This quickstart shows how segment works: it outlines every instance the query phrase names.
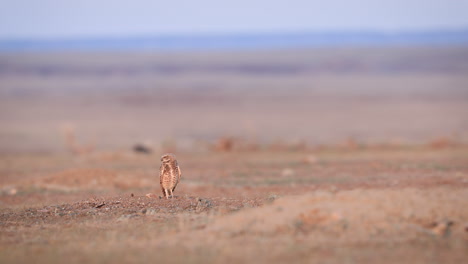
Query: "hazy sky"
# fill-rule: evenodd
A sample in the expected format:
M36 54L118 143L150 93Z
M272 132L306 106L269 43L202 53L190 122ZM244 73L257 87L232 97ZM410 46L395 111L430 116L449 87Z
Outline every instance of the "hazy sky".
M230 1L216 0L130 0L126 1L120 0L0 0L0 38L61 38L91 36L110 36L178 33L189 33L194 34L205 33L258 32L294 31L363 30L395 31L429 29L452 29L468 28L468 0L341 0L234 0Z

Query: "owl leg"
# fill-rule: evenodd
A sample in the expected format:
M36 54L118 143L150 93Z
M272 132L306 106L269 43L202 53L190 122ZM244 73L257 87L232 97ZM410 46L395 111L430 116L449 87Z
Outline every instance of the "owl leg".
M173 194L172 189L168 189L168 191L170 198L173 198Z
M169 193L168 189L164 189L164 195L167 200L169 197Z

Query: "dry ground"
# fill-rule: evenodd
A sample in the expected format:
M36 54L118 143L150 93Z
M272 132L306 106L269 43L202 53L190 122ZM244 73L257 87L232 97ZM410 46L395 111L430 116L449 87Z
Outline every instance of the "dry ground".
M0 263L396 263L465 263L468 255L468 48L448 46L415 47L343 47L294 50L182 53L132 52L32 53L0 54ZM159 199L158 168L162 151L175 151L184 174L172 200ZM130 152L137 142L153 149L153 155Z
M165 141L177 141L178 148L185 150L199 149L198 142L214 140L222 136L234 136L267 143L278 140L293 141L303 140L311 144L333 144L349 137L364 143L393 142L408 143L424 143L438 137L451 137L468 143L468 47L360 47L338 48L331 49L189 53L130 52L126 53L44 53L0 54L0 153L58 152L63 150L62 127L67 126L74 128L78 143L94 145L98 150L128 148L139 142L149 142L156 146Z
M2 174L0 259L2 263L84 263L146 262L191 263L293 262L330 263L461 263L468 257L468 148L463 145L443 148L415 147L340 149L334 148L303 152L280 151L180 153L178 158L184 174L174 200L160 199L157 175L159 153L152 155L139 155L127 152L93 154L88 156L10 155L3 157L0 168ZM157 197L146 197L151 192Z

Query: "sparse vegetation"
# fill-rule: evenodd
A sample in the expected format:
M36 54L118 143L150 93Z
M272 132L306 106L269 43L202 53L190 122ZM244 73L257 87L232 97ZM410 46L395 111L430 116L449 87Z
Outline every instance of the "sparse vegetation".
M468 257L468 136L467 47L415 47L347 48L219 53L98 53L0 54L0 263L382 263L464 263ZM175 152L182 170L182 177L174 199L161 199L159 180L160 156L166 152ZM55 132L65 120L59 138Z
M194 154L182 153L177 156L188 173L182 179L175 199L167 200L143 195L159 189L155 163L149 161L158 157L123 155L117 160L84 160L79 163L80 168L51 172L47 168L31 179L9 178L0 196L1 251L0 256L2 262L21 263L33 260L40 263L60 263L65 258L71 263L85 262L96 263L115 261L146 262L147 259L170 260L176 263L237 260L281 263L286 260L297 262L307 259L313 261L327 258L331 262L358 261L365 254L369 262L391 263L396 259L411 256L415 264L443 260L453 263L467 256L464 244L468 238L466 230L468 187L467 148L455 147L441 151L430 148L418 148L410 150L384 150L360 149L343 152L327 150L315 152L314 157L327 161L327 166L302 162L309 152L231 152L220 156L216 153ZM14 174L36 158L11 158L9 173ZM51 156L48 164L55 168L73 166L74 158L59 160ZM274 249L271 254L258 254L265 246ZM208 164L231 173L205 169ZM43 155L41 165L46 168L49 159ZM295 173L284 174L281 168L288 168ZM403 170L388 164L402 164ZM426 255L427 247L431 247L432 255ZM171 258L172 252L177 252L177 258ZM382 260L381 255L393 256ZM275 163L275 159L281 159L283 163ZM342 248L330 252L328 248ZM8 192L13 187L17 192Z

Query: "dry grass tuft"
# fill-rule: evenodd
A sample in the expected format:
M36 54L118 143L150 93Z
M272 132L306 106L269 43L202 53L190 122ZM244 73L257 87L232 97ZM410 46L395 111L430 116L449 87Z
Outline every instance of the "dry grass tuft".
M76 138L75 127L73 124L65 124L61 126L61 131L64 138L66 149L71 153L75 155L82 156L87 155L95 151L95 144L91 143L83 144L79 143Z

